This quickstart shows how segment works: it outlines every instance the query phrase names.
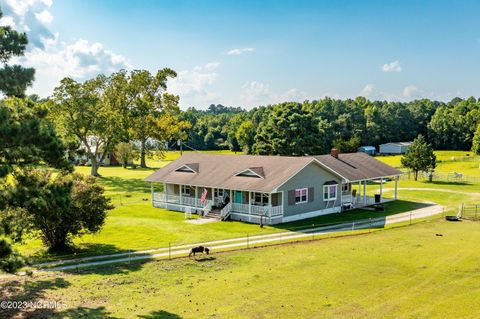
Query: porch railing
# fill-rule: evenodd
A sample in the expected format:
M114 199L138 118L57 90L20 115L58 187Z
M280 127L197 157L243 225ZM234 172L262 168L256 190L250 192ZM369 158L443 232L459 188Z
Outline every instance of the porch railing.
M214 202L210 199L207 199L205 205L202 204L200 199L198 198L187 197L183 196L166 194L161 192L154 192L153 195L153 201L156 202L172 204L194 207L202 208L212 206ZM251 205L251 208L249 210L249 204L235 203L229 203L229 211L233 212L244 213L254 215L273 216L271 217L283 215L283 205L275 206L269 206Z
M196 198L176 195L172 195L158 192L154 192L153 195L153 201L158 202L181 205L200 208L212 206L213 204L212 200L207 199L203 205L200 198Z
M238 203L232 203L231 211L235 212L244 213L261 216L261 215L266 216L275 216L282 215L283 213L283 207L282 205L278 206L270 206L266 205L266 206L253 205ZM250 205L250 210L249 208Z

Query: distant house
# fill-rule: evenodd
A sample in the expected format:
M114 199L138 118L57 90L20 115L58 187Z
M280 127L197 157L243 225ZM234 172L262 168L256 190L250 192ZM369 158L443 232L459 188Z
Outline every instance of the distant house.
M376 152L376 148L373 146L362 146L358 148L358 152L362 152L374 156Z
M379 153L384 154L405 154L412 143L413 142L390 142L392 143L387 143L379 145Z
M236 155L189 153L170 163L145 179L151 183L152 191L152 206L180 211L196 211L233 219L257 223L274 224L288 222L338 212L343 208L360 207L388 201L382 197L382 183L384 178L395 177L395 200L397 193L397 177L402 173L364 153L351 153L341 154L334 152L328 155L297 157ZM366 183L371 180L380 180L380 193L378 199L366 195ZM358 190L353 190L352 185L358 185ZM361 191L363 184L363 195Z
M105 156L103 160L101 159L102 155L101 153L103 144L103 141L99 138L95 136L90 136L86 139L90 148L94 153L96 157L98 163L102 166L115 166L120 165L114 153L115 152L108 152ZM91 159L89 154L88 154L86 146L82 143L75 153L74 153L70 159L75 165L91 165Z

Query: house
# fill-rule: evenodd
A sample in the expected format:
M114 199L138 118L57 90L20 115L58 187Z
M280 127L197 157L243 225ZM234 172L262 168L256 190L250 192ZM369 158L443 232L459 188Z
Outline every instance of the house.
M373 146L362 146L358 148L358 152L362 152L374 156L376 152L376 148Z
M351 153L339 154L337 150L328 155L298 157L237 155L192 153L186 154L147 177L146 181L151 182L152 206L180 211L197 211L205 213L217 213L223 218L229 217L232 219L258 223L273 224L288 222L342 211L342 207L361 207L375 204L375 198L366 195L367 181L380 180L380 193L376 203L382 203L393 199L383 198L382 189L384 177L395 177L395 187L394 200L397 196L397 180L401 172L364 153Z
M387 143L379 145L379 153L384 154L405 154L412 143L413 142L390 142L392 143Z

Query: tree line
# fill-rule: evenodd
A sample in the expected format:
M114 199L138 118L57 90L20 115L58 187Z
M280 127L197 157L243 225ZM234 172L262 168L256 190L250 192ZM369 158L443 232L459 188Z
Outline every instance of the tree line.
M363 97L341 100L327 97L319 100L306 101L302 103L290 102L257 107L249 111L237 108L220 105L212 105L205 111L190 108L180 114L180 118L192 125L186 131L188 145L198 150L215 149L228 149L234 151L243 151L250 154L265 154L298 155L327 153L333 146L344 152L352 152L362 145L376 146L389 142L410 141L421 134L436 149L469 150L480 152L480 101L472 97L467 99L455 98L448 102L435 101L424 99L406 102L371 101Z

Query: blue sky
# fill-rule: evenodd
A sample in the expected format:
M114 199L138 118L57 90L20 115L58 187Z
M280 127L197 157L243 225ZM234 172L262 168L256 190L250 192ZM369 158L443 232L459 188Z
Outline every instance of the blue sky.
M27 30L32 42L26 57L18 61L37 68L37 81L31 91L47 97L61 78L68 75L82 81L99 73L110 73L121 68L141 68L153 71L169 66L178 72L179 77L169 83L169 90L180 95L182 108L193 106L204 108L213 103L251 108L258 105L290 100L299 101L327 96L345 98L363 95L372 99L409 100L425 97L447 101L455 96L480 96L480 18L480 3L473 1L225 1L209 1L35 0L0 0L4 15L3 22Z

